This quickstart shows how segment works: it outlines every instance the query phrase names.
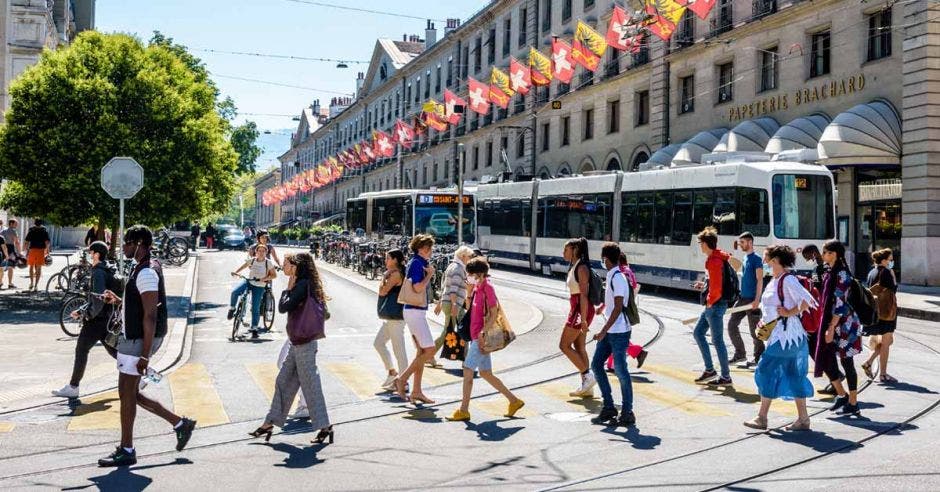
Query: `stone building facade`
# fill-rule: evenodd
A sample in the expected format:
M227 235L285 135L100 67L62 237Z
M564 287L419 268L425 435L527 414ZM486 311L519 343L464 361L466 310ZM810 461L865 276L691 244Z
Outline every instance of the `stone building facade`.
M254 183L255 195L255 225L259 228L269 228L281 222L281 203L276 203L269 205L265 205L262 198L265 192L278 186L281 182L280 178L281 168L274 168L256 178Z
M940 286L940 202L928 199L940 191L940 111L940 4L935 0L860 3L843 0L720 0L705 21L687 11L669 43L652 37L636 55L609 50L596 74L579 68L570 87L556 83L513 99L508 110L493 109L486 118L468 111L459 125L441 134L432 132L398 161L391 159L349 173L341 181L315 191L301 209L326 213L343 211L345 200L362 192L397 188L445 187L454 184L458 143L464 143L466 179L473 181L489 180L511 170L515 179L550 178L599 170L635 171L644 167L699 162L706 153L725 151L767 152L806 149L800 158L828 166L837 178L838 237L848 242L859 274L868 269L868 254L875 248L892 247L903 283ZM441 101L444 87L464 96L467 76L486 82L491 65L506 69L510 55L524 61L530 45L549 53L552 34L570 39L579 18L605 33L613 4L588 0L516 0L493 2L462 25L450 20L441 40L429 21L424 38L404 36L402 43L378 40L368 73L358 76L355 101L309 136L315 150L298 164L292 148L281 161L301 169L371 136L372 129L389 130L397 118L409 118L429 97Z

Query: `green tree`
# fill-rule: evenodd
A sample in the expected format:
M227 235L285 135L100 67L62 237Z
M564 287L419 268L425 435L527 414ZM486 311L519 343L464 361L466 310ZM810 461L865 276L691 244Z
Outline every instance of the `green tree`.
M253 180L256 162L262 151L256 142L260 134L254 121L248 121L232 129L230 140L231 144L238 155L237 173L250 175Z
M205 216L227 208L234 190L234 179L238 157L228 138L229 126L217 110L218 92L200 61L167 38L157 36L148 46L132 36L88 31L79 35L71 46L60 50L44 52L39 62L25 71L10 87L11 105L0 133L0 175L12 181L0 198L0 205L22 215L41 216L64 226L93 222L116 225L118 206L99 186L100 168L113 156L131 156L145 169L144 189L126 204L127 221L156 225Z

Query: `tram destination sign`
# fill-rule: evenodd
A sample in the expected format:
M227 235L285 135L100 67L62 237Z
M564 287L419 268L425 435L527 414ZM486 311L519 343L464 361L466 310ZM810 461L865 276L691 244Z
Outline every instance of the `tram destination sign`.
M417 203L420 205L454 205L458 204L458 195L440 194L419 194L417 198ZM468 206L471 202L471 198L470 195L465 195L463 198L463 203Z

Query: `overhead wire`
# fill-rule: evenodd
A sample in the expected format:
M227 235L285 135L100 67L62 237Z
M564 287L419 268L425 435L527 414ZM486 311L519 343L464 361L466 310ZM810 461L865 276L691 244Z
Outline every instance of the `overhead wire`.
M283 59L303 61L330 62L353 64L368 64L370 61L328 58L310 57L294 55L288 55L264 53L237 51L232 51L204 48L189 48L193 51L220 54L246 56L265 58Z
M425 20L425 19L442 22L447 22L443 19L430 19L425 16L419 16L395 12L348 6L310 0L285 0L285 1L294 3L310 5L337 9L351 11L380 15L421 20Z
M355 95L353 93L315 88L264 80L228 75L219 74L213 73L212 75L216 77L249 82L275 86L326 93L347 96Z

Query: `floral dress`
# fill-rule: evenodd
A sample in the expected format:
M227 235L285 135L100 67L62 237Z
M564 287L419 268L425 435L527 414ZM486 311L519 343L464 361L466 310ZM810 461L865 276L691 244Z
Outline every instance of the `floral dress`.
M840 269L826 274L824 283L825 287L824 298L826 302L826 308L820 334L822 340L833 316L838 316L840 321L835 330L834 340L838 357L843 358L853 357L862 352L862 332L863 328L857 315L848 300L852 282L852 277L846 269Z

